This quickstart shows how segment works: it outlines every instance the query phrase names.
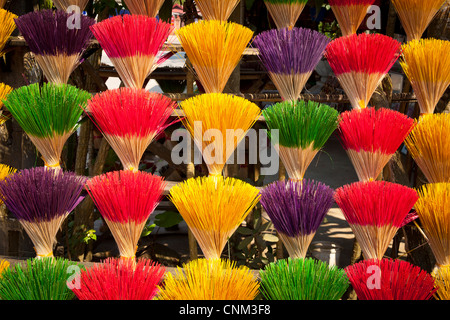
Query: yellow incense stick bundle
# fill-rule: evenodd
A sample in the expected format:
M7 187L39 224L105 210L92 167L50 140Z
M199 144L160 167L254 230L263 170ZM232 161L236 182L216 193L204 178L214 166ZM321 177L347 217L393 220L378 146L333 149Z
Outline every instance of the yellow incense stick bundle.
M4 104L2 102L13 89L9 86L3 83L0 83L0 124L3 124L7 119L7 117L3 115L3 113L2 109Z
M183 269L178 267L174 274L170 273L166 274L165 280L158 298L161 300L252 300L256 298L259 290L259 284L249 268L243 266L237 267L235 262L231 262L227 260L216 259L212 260L198 259L183 265Z
M391 0L399 17L402 25L405 30L407 37L407 41L416 40L420 39L428 26L438 11L447 0Z
M228 94L216 93L210 93L193 97L180 103L180 107L184 114L180 117L186 129L189 131L195 142L201 151L210 175L215 176L221 176L223 168L228 159L233 153L239 143L243 139L260 115L261 111L257 105L243 98Z
M450 267L445 267L447 268L439 268L431 274L433 277L435 281L435 285L437 288L437 290L434 296L435 299L440 300L450 300Z
M427 114L420 117L411 133L405 138L405 144L412 157L419 167L427 179L429 183L450 182L450 114L446 113L438 114Z
M14 30L15 30L16 26L14 22L14 19L18 17L18 16L8 11L1 8L0 9L0 57L2 57L4 53L3 52L4 47L9 38Z
M176 33L198 77L201 84L207 93L222 93L231 74L239 62L243 54L253 35L253 31L248 28L236 23L213 20L203 20L196 23L190 24L176 31Z
M430 183L422 186L418 191L419 198L415 205L415 208L424 229L424 231L431 249L436 259L437 266L440 268L445 267L450 267L450 183Z
M415 94L417 98L421 114L428 113L433 113L437 104L447 88L450 84L450 41L446 40L430 39L412 40L402 46L402 55L400 59L400 63L406 75L410 81Z
M169 198L178 210L194 235L204 255L208 259L220 258L222 252L229 238L257 203L260 199L259 190L251 185L240 180L232 178L214 177L200 177L189 179L171 188Z

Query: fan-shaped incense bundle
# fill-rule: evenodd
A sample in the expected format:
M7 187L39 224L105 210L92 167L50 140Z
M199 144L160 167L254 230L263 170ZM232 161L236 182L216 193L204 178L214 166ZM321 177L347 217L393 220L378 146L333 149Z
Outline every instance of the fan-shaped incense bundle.
M344 269L352 286L360 300L428 300L432 298L436 290L433 277L421 268L406 261L398 260L394 260L385 258L380 260L376 259L362 261L349 266Z
M402 46L402 55L400 59L400 63L404 71L410 82L418 101L421 114L428 113L433 114L437 104L450 84L450 41L446 40L432 39L422 39L420 40L414 40L407 43Z
M9 86L3 83L0 83L0 124L3 124L8 118L4 115L3 114L3 109L2 111L3 105L3 101L7 96L7 95L14 89Z
M16 26L14 22L14 20L18 16L0 7L0 57L2 57L4 53L3 50L6 43L14 30L15 30Z
M274 182L262 189L260 202L277 231L291 258L305 258L308 248L320 225L328 211L333 203L333 198L334 190L322 183L310 180L294 181L280 181Z
M137 262L127 259L108 258L100 263L96 264L92 267L81 271L79 281L79 286L71 289L79 300L152 300L158 292L158 286L161 282L165 273L165 268L158 263L148 259L138 259Z
M295 25L301 14L308 0L263 0L268 10L276 25L277 29L281 29L288 28L292 29Z
M86 7L89 1L90 0L53 0L53 3L58 10L69 11L67 10L71 8L71 6L75 6L79 8L80 10L79 12L81 13Z
M431 274L433 277L435 281L435 286L437 289L435 294L434 297L435 298L439 300L450 300L450 270L449 266L444 268L439 268L434 272Z
M92 32L111 61L126 87L142 89L146 79L157 66L157 62L156 57L173 29L171 25L155 18L139 15L126 15L122 16L115 16L97 23L91 27Z
M341 209L357 240L360 245L365 259L382 259L390 243L397 231L402 225L405 218L416 202L418 198L416 191L403 185L381 181L372 181L370 182L357 182L338 188L335 194L335 201Z
M214 177L200 177L196 178L191 178L171 188L169 198L176 207L196 239L204 255L208 259L216 259L220 258L222 252L229 238L243 221L260 199L260 197L258 189L249 184L237 179L232 178Z
M166 184L161 177L145 172L139 171L135 172L131 171L113 171L95 177L89 180L86 184L86 189L109 228L119 248L120 257L126 259L134 260L138 242L141 236L142 231L149 217L161 200L164 189Z
M164 0L124 0L125 3L129 10L131 14L136 15L143 15L154 18L158 15L158 13L164 2Z
M237 23L214 20L203 20L196 23L192 23L175 31L197 76L206 93L222 93L232 73L240 61L243 54L253 35L252 30Z
M266 265L264 269L259 272L260 276L261 288L260 290L266 299L271 300L339 300L345 292L349 286L348 279L343 269L334 266L330 266L326 263L322 261L310 258L302 259L304 258L296 259L289 258L279 260Z
M329 38L322 34L314 30L301 28L295 28L291 29L283 29L279 30L275 29L265 31L255 37L252 44L259 50L259 56L275 86L276 86L283 100L297 100L310 76L323 56L325 49L329 42Z
M450 135L450 114L446 113L440 113L438 114L427 114L420 117L411 133L405 139L405 144L412 157L430 183L446 182L450 182L450 142L448 138Z
M265 118L271 140L277 150L282 161L286 168L289 178L295 180L302 180L307 169L314 158L337 127L339 112L327 105L311 101L286 101L275 104L263 110L263 115Z
M68 285L75 271L84 267L66 259L60 258L43 258L41 259L29 259L22 263L17 263L14 267L6 269L2 274L2 278L0 282L0 298L3 300L73 300L75 296L70 289Z
M214 259L197 259L184 264L182 268L177 267L175 274L167 273L165 279L164 284L158 297L159 300L252 300L256 298L259 288L259 283L249 268L242 266L238 267L236 263L228 260Z
M347 36L352 34L356 34L358 29L365 17L370 6L374 4L375 0L329 0L329 4L335 16L341 30L343 36Z
M385 108L381 108L377 110L374 108L367 108L363 109L356 109L341 113L339 123L339 131L342 143L354 167L360 181L368 181L377 179L382 170L414 127L414 120L399 112Z
M439 268L448 267L450 266L450 183L432 183L424 185L418 189L419 198L415 205L415 209L418 215L431 249L436 259L436 264Z
M234 10L237 6L240 0L196 0L195 2L202 15L205 20L214 20L227 21Z
M72 73L80 63L83 54L88 46L93 35L89 28L95 23L94 19L81 15L77 18L79 25L71 21L74 19L70 14L60 10L54 12L51 10L42 10L29 13L21 16L15 20L17 27L25 39L30 49L48 81L54 83L67 83L69 78Z
M419 0L391 0L399 17L407 36L407 41L416 40L420 39L426 29L446 0L429 0L425 1Z
M138 170L139 164L143 154L149 145L157 135L172 123L169 118L176 106L175 102L161 94L154 92L150 92L144 89L124 88L118 88L120 89L108 90L97 95L88 101L87 111L102 132L104 136L117 154L125 170Z
M0 197L7 207L16 217L24 228L33 243L37 257L53 257L53 247L56 241L56 235L62 223L70 213L84 198L81 194L86 179L71 172L67 172L50 170L44 167L36 167L29 169L25 169L8 176L0 182Z
M37 83L25 86L16 89L8 95L8 98L4 102L5 106L27 134L38 150L42 154L46 167L60 168L60 159L63 147L66 141L78 127L80 118L83 112L83 107L90 97L89 93L70 85L46 83L41 87Z
M204 159L209 171L209 175L216 176L221 176L225 164L230 156L232 155L240 141L246 136L247 132L253 125L261 114L260 108L255 104L243 98L229 94L215 93L199 95L180 102L180 108L184 112L183 117L180 116L182 122L185 127L190 133L194 141L202 153Z
M364 108L367 106L374 92L384 77L399 57L401 50L401 43L394 39L381 34L363 34L356 35L356 34L338 38L330 42L327 47L325 55L334 73L343 89L347 95L353 108L357 109Z

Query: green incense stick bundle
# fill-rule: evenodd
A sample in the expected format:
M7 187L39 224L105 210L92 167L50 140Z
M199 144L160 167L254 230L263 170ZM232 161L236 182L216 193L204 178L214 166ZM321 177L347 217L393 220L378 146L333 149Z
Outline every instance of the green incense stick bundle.
M66 141L78 127L80 118L86 103L91 95L87 92L70 85L45 83L41 88L38 83L27 86L24 86L12 91L4 102L5 106L23 129L41 154L46 166L53 168L60 168L60 159L63 147Z
M324 145L328 139L338 126L338 111L326 105L311 101L285 101L266 108L263 112L269 131L269 135L276 148L291 180L302 180L308 167L316 155ZM278 130L279 137L278 142L274 134Z

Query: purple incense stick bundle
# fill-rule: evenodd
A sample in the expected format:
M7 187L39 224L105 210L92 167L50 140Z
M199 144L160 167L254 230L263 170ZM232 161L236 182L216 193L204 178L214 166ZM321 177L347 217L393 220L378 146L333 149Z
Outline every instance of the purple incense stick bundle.
M304 179L299 181L292 180L284 181L277 181L270 184L261 191L261 197L260 201L264 209L267 213L287 250L291 258L305 258L307 250L317 230L331 206L333 202L334 190L322 183Z
M94 19L82 15L70 14L60 10L54 12L51 10L42 10L23 15L15 20L17 27L25 39L30 49L35 55L36 60L43 71L45 76L49 82L58 83L67 83L71 74L79 64L82 56L93 36L89 27L95 23Z
M255 37L253 43L259 51L259 56L269 75L274 84L277 88L283 100L298 100L299 97L307 81L321 59L327 46L330 41L328 37L314 30L302 28L293 28L292 30L286 29L274 29L263 32Z
M51 170L44 167L35 167L37 168L25 169L20 171L7 177L0 182L0 198L19 221L29 236L34 245L36 251L37 257L53 257L53 247L56 241L56 234L62 223L68 215L85 197L81 194L86 181L85 177L77 176L76 173Z

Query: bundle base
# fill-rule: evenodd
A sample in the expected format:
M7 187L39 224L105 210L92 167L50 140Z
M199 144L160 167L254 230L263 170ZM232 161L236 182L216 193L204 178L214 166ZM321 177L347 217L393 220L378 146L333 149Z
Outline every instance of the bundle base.
M296 74L279 74L272 72L268 72L269 75L272 81L278 90L281 96L284 101L297 101L306 83L310 77L313 71L309 72Z
M281 159L285 167L290 179L298 181L303 179L307 169L318 152L318 150L313 149L313 144L303 149L300 147L293 147L295 148L286 147L276 144L275 148L278 152Z
M371 225L365 225L349 224L357 240L361 247L362 252L365 260L375 259L380 260L383 258L386 251L390 243L397 232L398 228L394 226L390 225L381 226L379 227Z
M337 75L338 80L348 97L353 109L361 109L367 107L368 104L374 92L381 82L385 74L377 73L371 73L355 72L351 71L351 72L344 73Z
M286 28L292 29L295 25L303 10L307 2L301 3L294 3L286 4L282 3L278 4L273 4L266 1L265 0L265 4L277 27L277 29L281 29Z
M106 222L114 238L119 250L120 258L125 259L135 259L137 249L137 245L142 233L144 227L146 222L146 218L143 222L138 223L133 221L123 222L112 221L105 218L105 222Z
M291 237L278 231L278 235L281 240L286 248L290 257L294 259L297 258L305 258L310 244L314 237L315 233L304 235L299 234L299 235L295 237Z
M78 54L68 56L63 54L54 55L35 55L35 59L41 68L44 75L50 83L61 84L67 84L68 81L71 75L78 65L80 60L80 55Z
M333 12L336 18L338 23L341 30L342 36L347 36L352 34L356 34L358 29L365 17L368 9L371 5L361 4L357 4L353 5L339 5L331 6Z
M376 152L370 152L362 150L358 151L349 149L346 151L354 167L358 177L360 181L371 181L376 180L381 173L384 167L392 157L392 154L385 154L378 151Z

